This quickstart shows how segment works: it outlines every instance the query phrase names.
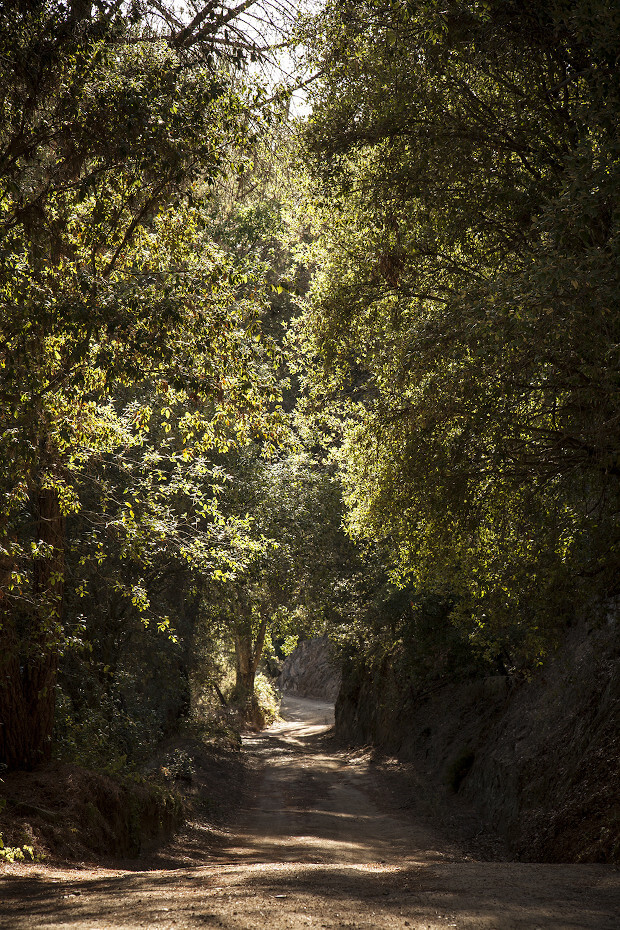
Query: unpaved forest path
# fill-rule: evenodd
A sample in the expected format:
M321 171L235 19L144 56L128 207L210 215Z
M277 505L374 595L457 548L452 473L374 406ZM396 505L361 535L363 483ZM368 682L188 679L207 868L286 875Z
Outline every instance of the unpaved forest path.
M10 866L0 881L0 926L3 930L143 928L173 930L206 928L292 930L303 928L411 928L415 930L444 930L450 928L497 930L617 930L620 925L620 874L609 867L471 861L409 812L399 811L399 805L373 773L364 755L339 752L323 735L334 717L331 705L288 697L282 706L286 720L244 742L260 763L247 812L242 810L233 831L214 848L207 849L198 824L169 851L167 860L120 869Z

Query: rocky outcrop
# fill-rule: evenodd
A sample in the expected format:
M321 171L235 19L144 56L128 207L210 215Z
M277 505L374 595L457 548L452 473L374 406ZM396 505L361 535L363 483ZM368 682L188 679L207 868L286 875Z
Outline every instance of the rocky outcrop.
M411 761L428 778L459 793L474 804L486 825L496 831L519 859L545 861L620 861L620 650L617 624L611 620L606 628L576 627L554 658L530 680L517 683L501 675L453 683L438 682L424 692L402 677L392 657L374 666L353 660L345 666L343 686L336 705L336 732L352 741L374 744L404 760Z
M286 659L277 682L278 686L283 693L296 694L303 697L310 697L326 701L335 701L339 691L341 682L341 672L334 658L332 647L326 636L300 642L296 648Z

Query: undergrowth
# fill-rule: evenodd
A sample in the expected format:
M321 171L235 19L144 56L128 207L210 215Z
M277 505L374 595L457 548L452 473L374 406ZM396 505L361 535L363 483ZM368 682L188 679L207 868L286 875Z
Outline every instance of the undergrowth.
M32 860L33 861L41 857L36 856L32 845L26 844L19 846L5 846L2 833L0 833L0 861L8 862ZM6 807L6 799L0 799L0 812Z

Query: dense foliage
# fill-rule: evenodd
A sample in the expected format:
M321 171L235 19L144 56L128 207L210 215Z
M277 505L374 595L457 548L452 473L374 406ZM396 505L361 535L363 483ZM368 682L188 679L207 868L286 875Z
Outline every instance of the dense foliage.
M68 633L63 619L68 600L102 578L98 567L110 552L127 563L127 569L107 573L106 587L166 626L169 619L150 602L149 580L161 578L167 559L181 559L198 572L213 569L220 540L244 534L237 526L226 527L218 513L217 494L224 473L213 457L241 438L275 437L276 348L260 335L261 285L239 271L207 233L209 190L224 171L244 166L261 116L239 76L242 53L227 41L227 26L241 11L208 4L187 24L155 17L162 5L45 2L5 4L0 21L2 108L0 180L0 261L2 425L0 440L2 647L0 756L8 765L30 765L49 755L58 656Z
M324 372L317 389L344 418L342 460L352 533L380 540L395 551L395 577L452 599L452 616L489 656L507 648L512 664L531 663L547 649L563 622L586 602L590 608L618 593L620 405L618 216L620 88L617 63L620 17L617 5L600 2L398 2L370 0L353 5L334 0L305 27L311 63L321 69L302 143L313 182L318 271L305 324Z
M254 706L260 657L284 638L328 629L346 651L383 658L399 652L401 674L419 678L472 668L523 669L540 660L576 612L604 613L618 590L620 463L618 192L620 188L620 10L603 0L361 0L330 0L297 23L306 61L310 114L291 120L289 92L273 89L261 68L290 5L268 0L174 4L38 0L3 4L0 19L0 764L29 768L50 757L55 707L57 748L95 765L141 762L207 692Z

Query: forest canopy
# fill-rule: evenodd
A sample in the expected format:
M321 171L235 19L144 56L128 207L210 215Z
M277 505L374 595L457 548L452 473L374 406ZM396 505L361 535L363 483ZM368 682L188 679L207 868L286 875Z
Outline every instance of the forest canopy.
M618 594L620 438L619 206L620 172L620 8L603 0L369 0L300 5L268 0L174 3L42 2L3 4L0 26L0 762L13 768L36 766L57 748L127 758L141 739L147 749L188 713L199 678L219 692L227 661L235 667L233 698L254 704L255 676L264 652L287 637L328 631L345 652L412 644L470 656L504 672L527 671L543 659L578 614L604 615ZM295 86L303 88L303 104L290 104Z
M618 41L620 8L604 2L371 2L329 2L307 26L311 65L321 69L301 144L311 176L320 254L305 326L324 372L317 389L330 397L333 410L347 408L338 457L343 469L350 532L381 542L393 552L394 579L449 596L455 620L490 655L504 648L517 664L542 654L567 619L588 603L590 611L618 594L620 442L618 200L620 185Z
M206 3L183 23L159 4L73 3L4 4L0 24L2 108L0 303L3 424L0 440L2 638L0 756L10 765L30 764L49 754L57 662L68 635L64 613L71 596L87 596L89 577L111 554L127 565L107 577L107 586L143 613L151 612L162 629L169 619L152 604L148 584L171 558L197 573L214 571L220 552L232 543L243 550L248 522L223 520L216 502L227 472L218 458L239 440L273 442L278 431L277 345L259 329L266 285L236 263L209 233L211 193L217 179L248 166L255 135L266 119L258 101L265 88L245 82L241 66L254 47L240 48L234 25L252 4L229 7Z

